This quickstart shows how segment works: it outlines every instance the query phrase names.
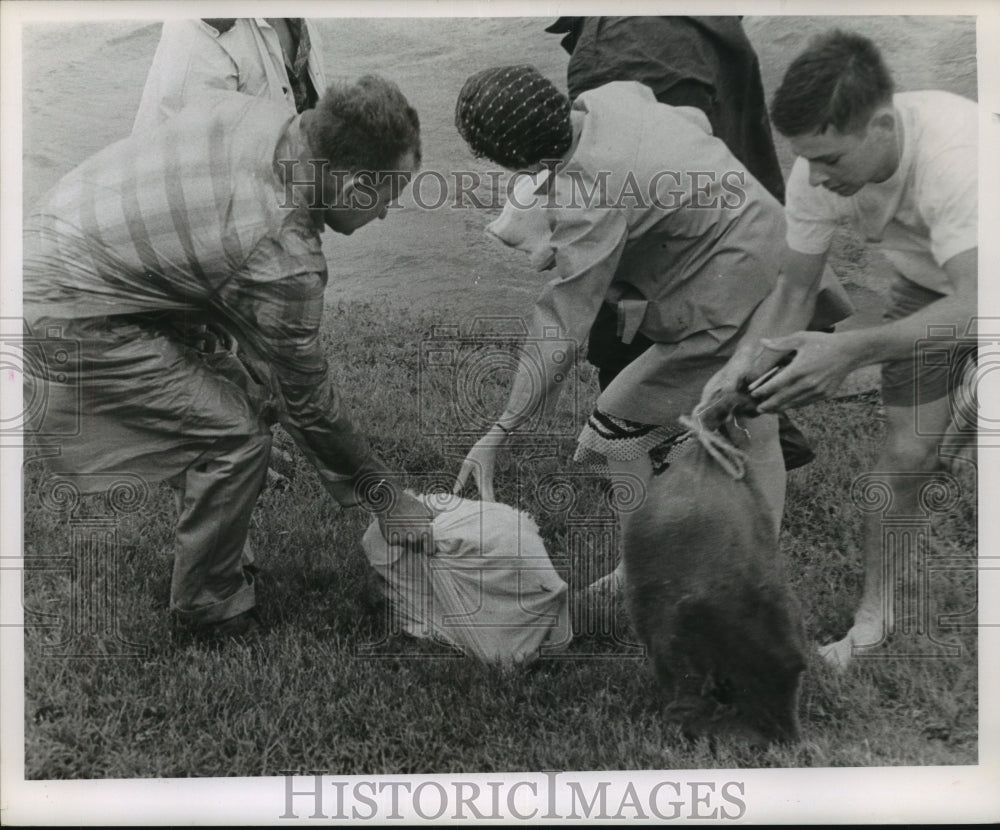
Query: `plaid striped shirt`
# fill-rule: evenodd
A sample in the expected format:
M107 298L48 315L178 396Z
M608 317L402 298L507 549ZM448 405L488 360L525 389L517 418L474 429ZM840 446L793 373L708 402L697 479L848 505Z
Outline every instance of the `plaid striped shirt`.
M343 504L355 503L352 477L379 464L365 441L342 414L319 339L327 272L320 236L323 225L308 209L288 204L279 159L296 157L302 147L297 119L285 107L236 93L218 92L205 97L156 130L129 137L99 152L63 178L26 220L24 234L24 314L30 326L39 318L72 319L167 311L215 321L236 334L242 346L271 366L287 408L285 425L317 467L330 492Z

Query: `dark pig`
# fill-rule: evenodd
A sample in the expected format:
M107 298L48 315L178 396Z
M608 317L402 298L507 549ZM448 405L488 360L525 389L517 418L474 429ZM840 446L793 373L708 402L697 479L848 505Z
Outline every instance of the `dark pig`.
M673 451L668 466L649 481L645 500L637 510L623 515L625 589L629 614L653 664L659 682L668 699L667 713L680 721L687 736L740 736L756 745L798 739L797 705L800 676L806 665L805 639L798 606L788 589L778 561L777 523L749 458L743 478L735 479L693 437ZM729 437L739 446L739 434L734 431Z

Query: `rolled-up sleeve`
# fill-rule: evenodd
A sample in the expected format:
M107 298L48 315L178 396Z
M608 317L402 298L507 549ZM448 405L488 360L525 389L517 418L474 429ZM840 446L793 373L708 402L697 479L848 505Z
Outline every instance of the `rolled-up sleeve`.
M326 488L339 503L346 506L359 503L358 482L362 475L383 468L364 436L358 432L344 409L342 399L332 384L320 339L327 268L312 259L299 260L267 248L251 257L250 266L227 283L217 297L216 307L235 327L242 346L267 365L284 404L281 422L317 469ZM267 280L257 278L266 272Z
M627 222L623 212L614 208L590 209L569 207L557 209L551 240L555 253L557 277L546 285L536 304L544 324L560 327L560 335L575 340L582 349L618 268L628 236ZM543 336L544 332L532 332L536 336Z
M931 254L938 265L943 267L946 262L958 254L978 247L978 150L974 135L962 146L948 149L935 155L926 169L918 171L917 186L917 205L929 228Z
M809 183L809 162L804 158L798 157L794 163L786 187L786 238L789 248L800 253L814 255L826 253L829 249L839 221L846 211L838 211L830 202L836 197Z

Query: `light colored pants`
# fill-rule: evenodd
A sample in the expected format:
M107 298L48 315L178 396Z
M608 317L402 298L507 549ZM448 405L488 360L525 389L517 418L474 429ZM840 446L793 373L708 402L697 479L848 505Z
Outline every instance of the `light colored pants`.
M271 438L269 434L231 439L222 438L181 476L171 482L175 487L179 514L175 539L175 556L171 590L171 607L182 621L199 624L224 620L250 609L256 604L252 577L243 567L252 563L252 553L247 540L250 517L266 477Z
M252 511L266 478L272 436L263 415L267 396L252 382L234 354L204 354L184 344L167 326L104 318L65 321L44 320L40 325L46 333L58 328L71 356L59 377L46 382L44 429L58 442L60 454L48 461L53 472L73 476L83 492L99 492L114 473L139 474L147 483L167 481L176 489L178 508L170 606L185 623L202 624L225 620L254 606L253 578L244 573L244 550ZM87 486L87 475L93 475L94 486Z

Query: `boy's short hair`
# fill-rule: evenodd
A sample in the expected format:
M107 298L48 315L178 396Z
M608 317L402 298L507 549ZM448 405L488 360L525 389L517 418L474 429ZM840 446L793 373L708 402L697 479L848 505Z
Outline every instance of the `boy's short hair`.
M337 168L355 173L364 170L383 172L395 170L401 159L409 152L413 153L418 167L421 160L420 124L417 112L409 103L396 84L376 75L365 75L353 83L336 82L329 85L318 102L311 120L306 126L307 139L312 150L328 160Z
M863 129L877 108L891 101L894 90L893 79L873 41L860 35L840 30L834 30L814 38L805 51L793 60L772 100L771 115L774 126L783 135L788 137L821 133L831 126L841 133L855 132Z

